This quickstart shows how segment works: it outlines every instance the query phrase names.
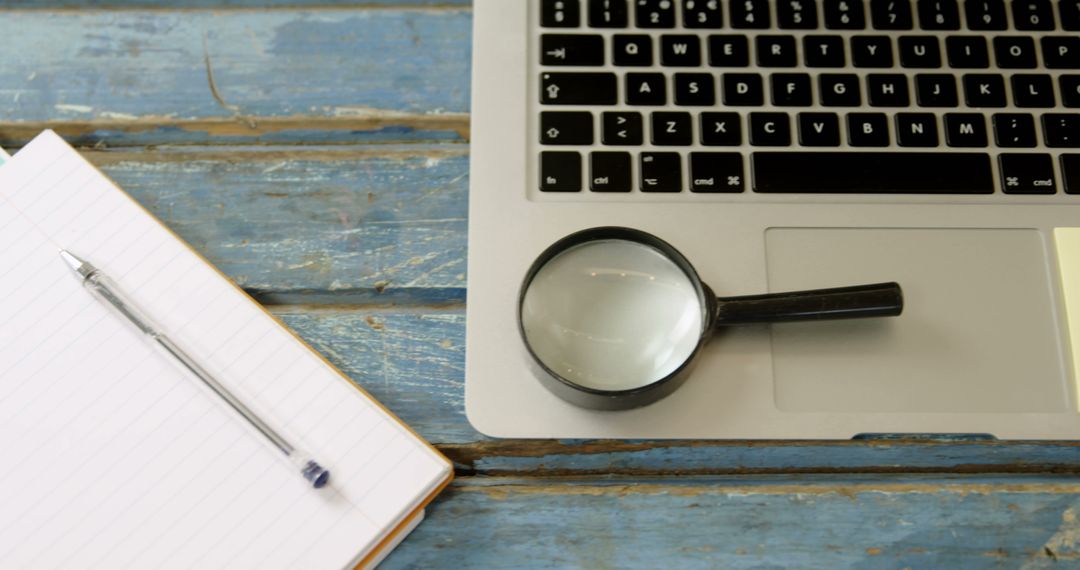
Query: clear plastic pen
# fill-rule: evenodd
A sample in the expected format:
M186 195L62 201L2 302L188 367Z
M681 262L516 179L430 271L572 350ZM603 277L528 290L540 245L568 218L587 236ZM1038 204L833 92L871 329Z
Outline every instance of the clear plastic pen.
M65 250L61 250L60 255L63 259L79 277L84 287L126 319L167 353L171 355L186 369L219 396L254 428L268 439L272 445L281 451L288 459L316 489L326 485L331 474L311 456L296 448L267 424L207 371L165 335L157 325L129 299L124 295L116 284L93 265Z

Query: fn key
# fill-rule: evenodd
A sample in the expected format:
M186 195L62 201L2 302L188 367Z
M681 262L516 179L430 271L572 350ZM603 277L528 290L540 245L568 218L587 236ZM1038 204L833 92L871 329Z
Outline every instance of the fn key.
M540 190L546 192L577 192L581 190L582 167L581 156L578 152L546 151L540 153Z

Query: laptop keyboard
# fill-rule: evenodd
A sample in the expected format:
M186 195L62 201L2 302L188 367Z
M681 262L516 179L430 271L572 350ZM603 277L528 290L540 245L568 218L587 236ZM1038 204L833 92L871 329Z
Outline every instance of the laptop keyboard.
M538 18L532 37L538 103L532 125L540 192L631 193L1080 194L1080 0L868 0L533 0Z

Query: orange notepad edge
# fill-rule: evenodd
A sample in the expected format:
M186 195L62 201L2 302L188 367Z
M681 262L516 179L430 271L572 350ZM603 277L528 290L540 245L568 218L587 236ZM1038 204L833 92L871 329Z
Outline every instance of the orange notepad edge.
M271 313L213 264L117 184L96 166L76 151L80 158L110 182L112 186L176 239L239 292L251 303L267 315L325 364L344 381L357 390L367 399L381 409L393 420L414 436L444 461L449 469L447 478L426 497L353 568L362 568L395 538L417 516L454 480L453 464L448 458L399 418L385 406L352 380L276 316ZM60 138L53 130L46 130Z

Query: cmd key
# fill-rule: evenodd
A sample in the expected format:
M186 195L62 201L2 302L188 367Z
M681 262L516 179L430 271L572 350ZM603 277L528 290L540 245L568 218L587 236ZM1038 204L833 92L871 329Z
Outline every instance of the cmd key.
M617 100L617 82L615 73L601 73L542 73L540 99L542 104L553 105L614 105Z

